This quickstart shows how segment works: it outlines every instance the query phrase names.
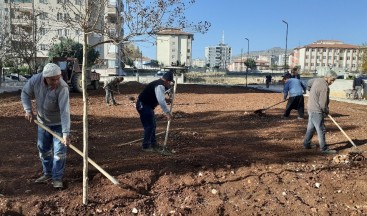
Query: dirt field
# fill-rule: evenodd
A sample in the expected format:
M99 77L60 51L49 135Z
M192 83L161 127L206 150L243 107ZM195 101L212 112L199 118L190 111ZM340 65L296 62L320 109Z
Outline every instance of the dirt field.
M116 96L121 105L108 107L103 103L104 93L103 89L89 92L89 157L119 181L122 187L115 185L90 165L88 206L82 205L82 158L69 148L63 190L54 190L51 184L37 184L33 181L42 174L36 146L36 125L25 121L20 101L20 93L5 93L0 95L0 215L367 215L367 193L366 144L367 106L332 101L330 105L331 114L363 152L355 155L353 148L331 120L327 119L327 143L347 158L334 159L334 155L322 155L317 149L303 150L303 140L308 120L298 120L294 110L288 120L280 119L286 104L281 104L267 111L264 116L257 116L253 111L279 102L282 98L281 93L273 93L239 87L220 87L193 85L178 85L173 109L175 118L172 122L167 145L176 152L171 156L142 152L140 142L125 144L141 138L143 132L138 115L128 97L137 95L144 86L134 81L121 85L123 94ZM72 126L72 143L82 151L82 96L71 92ZM157 107L158 132L166 131L167 123ZM158 141L163 144L164 135L160 135ZM316 135L313 139L317 145Z

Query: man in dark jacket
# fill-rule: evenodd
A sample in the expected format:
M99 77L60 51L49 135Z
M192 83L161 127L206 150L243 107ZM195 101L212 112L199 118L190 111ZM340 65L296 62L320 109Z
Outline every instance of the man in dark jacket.
M315 131L317 132L321 153L332 154L336 154L336 150L332 150L327 147L325 139L326 130L324 122L324 118L329 114L329 86L334 82L338 75L334 72L330 71L322 78L316 78L309 80L308 85L309 94L308 105L308 116L309 114L307 129L306 134L304 140L304 147L307 149L311 149L311 140Z
M142 149L147 152L158 151L159 147L156 142L156 122L154 110L159 104L161 108L165 114L168 121L171 120L172 116L166 102L165 97L165 93L171 86L171 82L173 82L173 73L169 71L164 74L161 78L152 82L148 84L140 94L136 103L136 108L140 116L140 119L144 128L144 137L142 145Z
M362 90L364 86L363 80L361 76L358 74L357 74L354 79L353 82L353 91L354 89L356 93L355 98L356 99L361 100L362 98Z

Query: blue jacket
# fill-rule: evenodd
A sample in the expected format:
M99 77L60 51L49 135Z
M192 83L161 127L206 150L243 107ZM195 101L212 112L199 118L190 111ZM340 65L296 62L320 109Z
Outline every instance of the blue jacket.
M293 97L303 95L303 92L306 91L306 88L304 83L300 80L296 78L291 78L286 81L283 91L284 97L285 100L287 97L289 92L289 97Z

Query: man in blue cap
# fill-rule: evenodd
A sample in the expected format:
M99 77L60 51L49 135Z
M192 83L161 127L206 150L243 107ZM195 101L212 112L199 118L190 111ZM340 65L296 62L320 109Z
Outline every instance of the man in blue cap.
M165 94L167 90L171 88L171 83L173 83L174 74L170 71L164 74L161 78L152 82L148 84L140 94L136 103L136 108L140 116L140 119L144 128L144 137L142 145L142 149L147 152L158 151L159 147L156 142L156 122L154 110L159 104L162 110L165 114L168 121L171 120L172 116L166 102L165 98Z

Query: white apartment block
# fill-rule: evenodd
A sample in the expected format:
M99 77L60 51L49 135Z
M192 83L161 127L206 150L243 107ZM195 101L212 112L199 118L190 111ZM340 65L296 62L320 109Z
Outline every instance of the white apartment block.
M83 42L83 32L75 26L66 25L66 20L72 20L77 23L83 15L72 11L64 11L62 8L63 4L70 4L80 12L84 11L83 8L88 1L82 0L4 0L1 6L0 11L5 11L6 15L4 21L9 24L9 28L12 35L12 41L17 40L17 34L21 31L26 34L31 35L32 41L36 43L35 49L36 53L34 57L36 60L36 65L43 65L48 62L48 51L53 44L59 43L61 39L66 38L71 39L77 42ZM119 73L120 61L120 50L118 46L111 43L106 43L94 47L100 54L100 63L96 68L102 70L102 75ZM111 35L115 37L121 34L121 19L117 11L121 11L122 5L118 0L108 0L104 10L102 11L104 19L99 25L107 29L107 35ZM98 42L107 40L109 37L102 34L88 34L88 44L92 46Z
M170 28L161 31L157 33L156 43L157 45L156 55L158 63L164 66L180 65L191 66L192 60L192 48L193 34L184 32L178 29Z
M301 67L301 72L317 72L318 75L324 75L327 71L331 70L335 71L339 75L343 75L347 72L357 71L360 70L362 62L362 51L360 46L345 44L343 42L334 40L320 40L311 44L301 47L294 49L294 50L289 59L291 68L297 65Z
M223 43L218 44L220 45L215 46L205 47L205 60L207 65L211 68L227 69L227 66L230 65L232 52L231 47Z

